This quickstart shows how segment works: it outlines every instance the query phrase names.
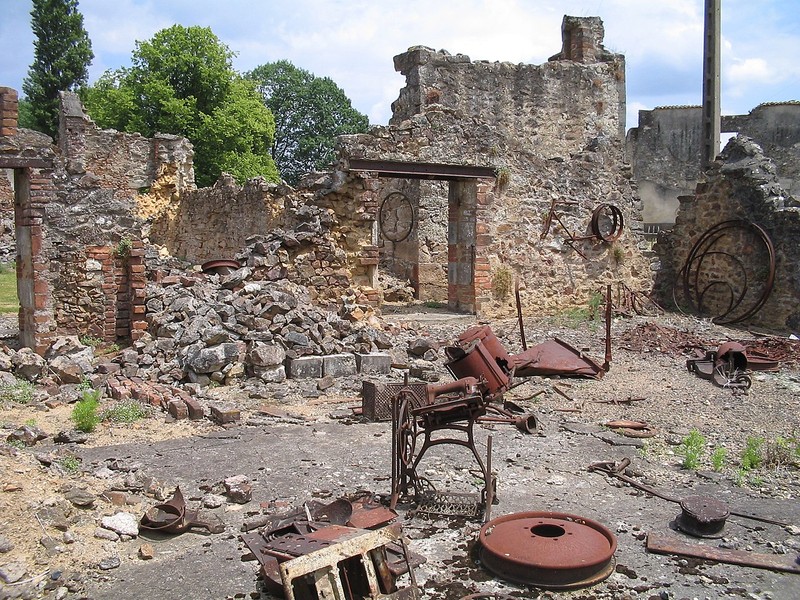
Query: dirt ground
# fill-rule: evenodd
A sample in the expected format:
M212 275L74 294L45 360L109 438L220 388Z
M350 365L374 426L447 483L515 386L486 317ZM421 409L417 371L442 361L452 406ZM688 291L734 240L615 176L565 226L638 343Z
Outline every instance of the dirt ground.
M615 571L603 584L562 595L579 598L800 598L800 576L676 557L651 557L642 547L647 532L657 527L669 532L667 516L681 511L677 506L586 470L592 462L630 458L633 477L678 498L709 488L727 502L749 512L770 516L779 526L754 522L732 525L716 546L790 558L800 553L800 470L800 375L797 346L785 343L785 336L767 336L678 315L615 318L612 331L613 355L610 371L600 380L529 377L504 397L536 415L540 430L529 436L506 425L483 426L478 439L481 447L492 434L500 503L492 508L495 516L528 509L562 511L600 521L620 538ZM96 536L101 518L123 511L139 516L175 487L153 464L156 482L140 480L150 475L147 453L183 441L181 448L203 448L205 441L237 431L244 437L255 432L292 435L304 453L304 471L326 473L326 486L308 476L298 490L274 489L277 473L291 481L297 455L269 454L270 489L254 492L255 509L227 503L216 509L226 523L234 552L245 553L235 534L243 519L260 509L302 502L302 490L328 498L366 488L379 495L388 493L390 425L365 423L352 413L360 403L360 381L340 382L322 393L307 382L288 382L288 395L279 399L250 398L239 386L218 387L209 393L242 409L241 423L223 428L208 420L175 422L159 412L130 424L102 423L83 445L53 443L53 435L70 428L71 405L3 404L0 427L3 439L18 426L32 423L51 436L31 447L19 448L5 442L0 449L0 598L135 598L136 566L159 561L142 559L143 538L106 539ZM481 522L412 519L406 514L402 520L413 550L429 558L416 574L422 598L456 599L474 592L519 598L550 597L555 593L500 582L473 562L465 541L474 539ZM686 370L689 341L705 340L708 350L729 339L772 342L787 351L778 372L754 372L749 390L720 388ZM603 362L602 326L537 318L526 322L528 346L557 336ZM384 317L398 331L398 348L414 334L447 343L473 322L470 317L399 312ZM434 456L424 472L444 486L469 479L468 470L446 453ZM244 591L208 592L209 598L270 597L256 585L256 563L245 563ZM522 350L515 320L490 324L511 354ZM343 457L314 455L315 435L344 436L339 444ZM219 492L218 482L185 481L195 505L210 491ZM700 436L696 468L685 468L685 439ZM90 507L79 507L67 499L70 488L81 488L96 498ZM113 463L132 448L142 449L135 467L123 468ZM644 423L645 429L624 431L603 426L614 419ZM164 585L156 598L185 598L186 586L171 594ZM761 464L745 469L748 443ZM434 363L442 381L450 380L441 358ZM122 567L101 564L110 557L119 557ZM226 465L231 474L247 469L242 465ZM374 443L386 453L375 458ZM258 482L257 471L243 473Z

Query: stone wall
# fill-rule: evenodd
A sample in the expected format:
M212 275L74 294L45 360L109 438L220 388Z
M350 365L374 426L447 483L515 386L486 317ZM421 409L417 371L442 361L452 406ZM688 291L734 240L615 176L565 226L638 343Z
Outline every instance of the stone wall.
M627 146L635 177L643 203L644 223L670 224L674 222L680 196L693 193L695 186L702 178L701 160L702 138L702 111L700 106L682 106L678 107L661 107L647 111L640 111L638 126L628 131ZM781 184L790 194L797 195L800 190L800 102L761 104L746 115L723 116L721 126L722 133L739 133L753 139L775 163Z
M649 259L642 254L640 206L623 153L625 90L624 57L606 51L602 45L602 21L595 19L564 18L562 52L541 66L470 60L467 56L416 46L395 58L395 68L406 76L406 85L393 105L393 116L388 127L373 128L368 134L343 138L343 157L492 167L501 175L483 195L480 218L473 213L475 273L488 273L486 286L478 291L481 314L513 314L513 295L494 282L504 280L509 271L521 281L524 308L530 312L554 312L585 304L606 283L620 282L639 291L649 291L652 281ZM415 276L420 300L441 299L442 290L455 276L447 271L454 266L440 250L454 232L447 192L454 184L433 186L423 182L406 186L416 215L414 232L403 244L390 244L380 239L383 263L404 277ZM617 205L625 216L625 234L612 245L588 240L567 245L566 238L587 236L592 212L601 202ZM543 231L553 201L566 227ZM381 201L398 185L395 181L382 180Z
M800 234L800 203L781 186L775 163L764 155L759 145L745 136L737 136L729 141L719 158L706 173L706 181L698 185L694 194L682 197L675 224L670 232L663 232L656 247L662 261L658 284L663 303L672 305L673 291L683 309L693 308L721 322L736 320L756 305L764 290L769 274L769 250L752 224L763 229L774 248L775 267L774 287L765 304L743 323L778 330L800 331L800 249L797 244ZM746 224L720 231L720 240L712 246L698 246L706 257L691 262L688 280L691 294L685 296L682 272L694 247L711 228L730 221Z

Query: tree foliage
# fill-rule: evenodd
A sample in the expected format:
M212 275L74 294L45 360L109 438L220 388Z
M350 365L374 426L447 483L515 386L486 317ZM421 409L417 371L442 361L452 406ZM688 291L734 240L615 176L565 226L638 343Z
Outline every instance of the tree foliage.
M130 68L106 73L82 95L89 115L101 126L151 136L157 132L183 135L193 143L195 151L195 174L198 185L212 185L224 170L240 181L259 175L277 181L278 174L269 151L273 141L275 127L273 118L252 83L241 78L233 69L231 63L234 54L206 27L174 25L155 34L151 40L137 43Z
M320 78L305 70L296 67L286 60L262 65L245 75L256 83L266 105L273 113L275 120L275 137L271 152L282 178L294 185L304 173L325 168L333 159L335 138L341 134L360 133L366 131L369 125L367 117L354 109L344 92L329 77Z
M33 127L55 138L58 130L59 91L75 91L86 84L88 77L88 67L94 57L89 37L83 25L83 16L78 10L77 0L32 0L31 23L34 36L34 60L22 85L23 92L30 104L30 116Z

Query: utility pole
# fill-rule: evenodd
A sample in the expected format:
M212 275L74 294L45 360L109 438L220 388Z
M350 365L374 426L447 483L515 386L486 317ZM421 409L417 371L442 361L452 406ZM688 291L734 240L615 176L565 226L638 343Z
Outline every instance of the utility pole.
M720 46L721 0L705 0L704 54L703 67L702 137L703 143L701 166L704 171L718 154L721 136L720 79Z

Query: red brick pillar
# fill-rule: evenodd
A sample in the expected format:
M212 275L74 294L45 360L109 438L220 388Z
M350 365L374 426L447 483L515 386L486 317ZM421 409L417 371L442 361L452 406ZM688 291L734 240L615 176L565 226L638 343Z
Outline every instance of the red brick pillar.
M18 199L15 203L15 217L17 236L17 249L16 264L20 306L19 318L21 343L40 354L44 353L52 341L56 328L53 312L52 292L48 276L50 268L49 263L42 250L44 238L43 222L45 206L55 195L51 169L26 168L18 171L23 175L16 178L17 187L16 192Z
M479 315L482 304L491 300L491 287L490 262L489 257L492 251L493 237L490 232L491 214L491 209L494 199L495 179L482 179L477 182L475 221L475 276L474 281L475 313Z
M147 330L146 315L146 269L144 261L145 250L142 240L133 240L128 262L129 294L129 328L131 341L135 341L141 338Z
M16 135L18 126L18 96L16 90L6 87L0 87L0 137L5 136L10 137Z

